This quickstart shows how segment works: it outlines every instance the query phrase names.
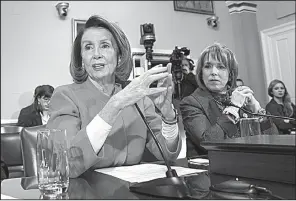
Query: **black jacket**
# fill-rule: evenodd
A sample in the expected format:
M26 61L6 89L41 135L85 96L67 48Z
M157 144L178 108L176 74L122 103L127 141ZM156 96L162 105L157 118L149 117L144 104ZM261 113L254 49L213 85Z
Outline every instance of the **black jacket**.
M21 110L18 119L18 126L27 127L31 127L35 126L42 125L42 121L40 113L35 109L33 104L31 105L26 107Z
M193 73L188 73L190 74L185 74L183 79L181 83L181 87L182 97L183 98L190 95L191 94L198 88L198 85L196 81L195 76Z
M290 121L290 123L285 123L283 119L280 119L274 118L273 121L277 127L281 135L282 134L289 134L291 129L296 127L296 122L294 121ZM266 112L267 110L270 114L278 116L285 116L284 113L284 106L280 104L279 104L273 99L271 99L269 103L266 106ZM290 117L295 118L296 118L296 109L294 104L292 102L293 111L293 115Z

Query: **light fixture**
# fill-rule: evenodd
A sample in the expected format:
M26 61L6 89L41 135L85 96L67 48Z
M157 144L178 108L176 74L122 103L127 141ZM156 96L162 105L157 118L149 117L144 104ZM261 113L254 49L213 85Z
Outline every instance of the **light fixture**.
M210 26L214 28L217 28L218 27L219 17L215 15L213 16L212 16L206 19L207 21L208 26Z
M58 14L61 18L65 18L66 17L68 13L69 3L65 2L61 2L56 5L57 12L58 10Z

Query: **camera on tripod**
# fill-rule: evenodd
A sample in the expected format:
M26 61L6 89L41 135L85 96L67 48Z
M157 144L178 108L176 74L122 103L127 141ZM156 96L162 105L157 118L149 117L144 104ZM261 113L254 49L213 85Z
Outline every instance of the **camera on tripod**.
M172 72L174 80L177 83L181 82L183 77L182 68L182 60L187 56L190 54L190 50L186 47L184 47L180 48L176 46L171 56L170 61L172 64Z
M182 65L182 60L187 56L190 54L190 50L186 47L184 47L180 48L176 46L171 56L170 61L172 64L172 70L173 80L177 86L177 97L180 98L181 98L181 82L183 78Z
M152 50L154 42L156 41L154 25L150 23L148 23L140 25L140 29L141 35L140 44L145 46L146 52L146 58L150 63L153 58L152 54L153 50ZM147 69L151 68L151 66L147 66L150 67Z

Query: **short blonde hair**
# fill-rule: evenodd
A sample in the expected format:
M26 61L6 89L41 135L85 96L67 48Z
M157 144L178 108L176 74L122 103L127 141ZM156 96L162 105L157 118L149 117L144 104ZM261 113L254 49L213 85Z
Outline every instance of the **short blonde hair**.
M115 70L115 75L116 81L125 81L129 78L132 68L131 50L129 42L126 36L122 30L114 23L112 23L99 16L95 15L90 17L87 21L83 30L80 31L76 37L72 49L70 67L70 72L74 82L77 83L83 83L87 79L88 75L87 71L82 66L81 47L81 43L82 37L86 29L96 27L101 27L106 29L110 31L113 36L115 40L117 45L115 47L116 50L120 59Z
M228 68L229 74L229 79L227 83L228 87L228 90L232 90L237 87L236 86L236 81L238 74L238 64L234 54L229 48L224 45L218 43L214 43L214 44L204 49L199 58L197 62L196 75L196 80L198 84L199 87L203 89L207 89L204 83L203 79L202 70L206 61L208 61L210 57L217 59L218 61L223 63L224 66Z

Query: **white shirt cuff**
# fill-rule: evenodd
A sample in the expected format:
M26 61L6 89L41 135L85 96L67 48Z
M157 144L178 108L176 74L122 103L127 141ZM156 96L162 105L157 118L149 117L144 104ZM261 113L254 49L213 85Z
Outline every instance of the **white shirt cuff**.
M107 123L98 115L96 115L92 121L86 126L86 132L93 148L95 152L98 152L101 148L106 138L110 132L112 128L112 126L111 126Z
M177 123L172 125L167 124L162 121L162 134L166 140L173 140L177 137L179 132L178 128L178 124Z

